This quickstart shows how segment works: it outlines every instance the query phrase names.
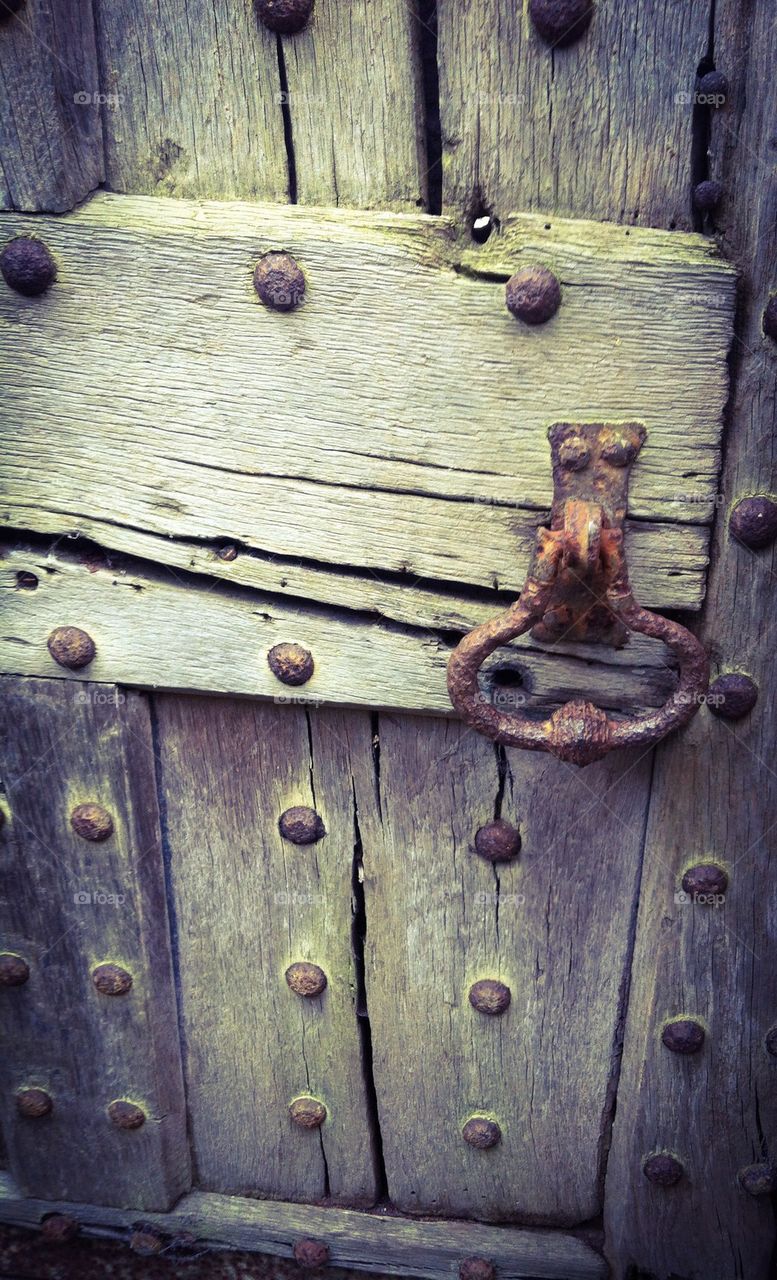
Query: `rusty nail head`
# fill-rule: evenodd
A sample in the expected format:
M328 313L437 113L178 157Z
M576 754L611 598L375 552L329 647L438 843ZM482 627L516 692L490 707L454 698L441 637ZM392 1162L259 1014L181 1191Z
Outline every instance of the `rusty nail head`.
M165 1247L165 1239L154 1227L143 1224L139 1224L132 1233L130 1240L130 1250L141 1256L151 1256L161 1253Z
M309 650L296 643L280 643L269 650L267 657L268 663L273 674L284 684L295 686L303 685L309 681L314 671L314 663L312 655Z
M614 432L608 432L602 439L601 457L613 466L621 468L630 466L635 459L640 448L625 435Z
M85 803L74 807L70 819L72 828L81 838L96 842L102 842L110 837L114 829L112 817L103 807L95 803Z
M505 820L498 818L486 824L478 830L475 836L475 850L479 856L491 862L511 861L518 856L521 846L521 838L518 830Z
M729 673L720 676L711 685L707 695L707 705L712 713L725 719L734 720L742 718L752 710L758 698L758 687L750 677L737 673Z
M56 265L50 252L42 241L28 237L20 236L8 242L0 254L0 272L10 288L27 297L36 297L47 291L56 278Z
M739 501L732 511L729 524L730 532L741 543L751 549L761 549L771 544L777 537L777 503L768 497L761 495L745 498Z
M485 1259L477 1257L470 1257L461 1262L459 1269L459 1280L495 1280L496 1271L493 1263Z
M564 440L559 447L559 462L564 469L574 471L582 470L590 461L590 449L587 443L582 437L573 435Z
M699 81L697 95L697 100L700 98L708 100L703 105L718 107L724 104L729 92L729 85L726 76L718 70L711 70L702 76Z
M543 40L555 47L564 47L574 42L584 34L590 23L594 8L592 0L530 0L529 11L530 17L536 30Z
M294 1099L289 1105L289 1114L294 1123L304 1128L311 1129L320 1128L327 1116L327 1110L324 1104L317 1099L309 1096L304 1096Z
M120 966L112 963L104 963L99 965L93 970L92 977L95 988L102 994L109 996L117 996L125 994L131 989L133 979L129 972Z
M531 325L537 325L547 322L557 311L561 302L561 291L559 281L547 267L535 265L518 271L507 281L505 293L507 309L517 318Z
M767 1032L765 1039L765 1047L770 1056L777 1058L777 1023Z
M126 1100L116 1100L111 1102L107 1109L109 1118L116 1127L123 1130L132 1130L141 1128L145 1122L146 1116L144 1110L136 1104Z
M296 1242L293 1248L293 1257L300 1266L306 1269L310 1269L326 1265L330 1258L330 1250L326 1243L313 1239L304 1239Z
M302 302L305 292L305 276L294 258L286 252L271 252L264 255L257 264L254 271L254 287L262 303L269 308L278 311L290 311Z
M728 886L728 875L724 868L714 863L704 863L695 865L687 870L682 877L682 887L686 894L703 902L710 902L715 898L726 893Z
M721 201L724 191L722 183L714 180L705 180L695 186L693 192L693 201L696 208L702 212L709 212L715 209Z
M40 1230L42 1235L47 1242L57 1244L67 1243L76 1237L79 1230L79 1223L69 1215L53 1213L46 1216L42 1221Z
M314 7L314 0L256 0L257 11L261 20L270 30L279 34L296 34L305 28L308 23Z
M683 1177L684 1169L680 1161L673 1154L666 1152L658 1152L647 1157L643 1164L643 1172L646 1178L654 1185L668 1187L676 1184Z
M763 331L766 336L777 341L777 294L770 298L764 311L762 323Z
M49 1094L44 1089L34 1087L21 1090L16 1094L17 1108L20 1114L28 1118L39 1118L51 1113L53 1109L53 1102Z
M23 958L13 953L0 953L0 986L7 987L16 987L24 985L28 981L30 973L29 966Z
M237 558L238 554L237 548L233 545L228 545L221 548L218 552L218 556L222 561L229 562L233 561Z
M699 1052L703 1046L705 1038L705 1029L698 1020L682 1017L676 1017L665 1024L662 1032L661 1039L664 1046L671 1051L679 1054L690 1055Z
M305 845L314 843L321 839L326 833L323 821L317 812L313 808L306 806L294 806L283 812L279 820L279 829L283 838L300 845Z
M296 962L289 966L285 974L286 981L291 990L296 994L308 998L318 997L327 987L327 978L325 972L317 965L310 962Z
M83 630L70 626L55 628L48 637L47 646L52 657L59 665L71 669L79 669L91 664L96 654L96 647L91 637Z
M770 1195L777 1192L777 1165L771 1162L757 1162L740 1170L737 1176L742 1189L753 1196Z
M469 992L469 1001L473 1008L479 1012L492 1016L500 1015L509 1007L511 999L510 989L503 983L497 980L489 979L482 979L473 984Z
M462 1131L463 1138L472 1147L482 1150L490 1149L498 1144L501 1138L501 1129L497 1122L485 1117L476 1116L469 1119L465 1124Z

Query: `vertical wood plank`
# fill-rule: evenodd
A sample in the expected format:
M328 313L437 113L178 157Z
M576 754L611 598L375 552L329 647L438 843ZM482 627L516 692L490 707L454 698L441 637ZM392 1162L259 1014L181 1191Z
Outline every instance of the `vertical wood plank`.
M582 771L516 751L501 759L494 745L456 723L384 716L380 718L377 797L369 770L358 773L356 790L363 845L367 927L366 983L375 1054L374 1069L389 1194L401 1211L553 1224L580 1223L601 1209L600 1162L608 1130L611 1080L617 1048L622 980L630 946L630 920L639 869L649 777L649 760L632 753ZM520 827L523 843L518 861L493 864L474 853L474 835L501 808L502 817ZM469 1003L470 986L480 979L496 979L511 988L511 1006L499 1017L479 1013ZM475 1150L462 1139L462 1125L478 1113L497 1120L503 1134L498 1147Z
M213 4L205 0L163 0L152 6L140 6L130 0L96 0L100 54L106 86L115 103L105 114L106 177L108 186L116 191L170 196L286 200L289 193L276 39L257 19L252 0Z
M26 3L13 15L0 12L0 209L64 211L73 207L98 186L103 177L101 109L105 89L98 71L92 0L69 0L63 3Z
M375 1202L376 1179L357 1018L357 973L351 948L354 821L351 777L340 746L339 714L306 714L304 707L192 698L158 697L156 704L179 939L187 1085L193 1150L198 1181L206 1189L279 1198L359 1205ZM287 809L301 805L316 808L327 834L315 843L297 844L280 836L279 818ZM284 977L289 966L302 960L318 965L328 977L325 993L309 1000L292 992ZM321 1128L306 1130L290 1121L289 1102L304 1094L323 1102L328 1113ZM367 721L361 735L368 744Z
M0 1007L6 1051L2 1064L2 1112L12 1171L24 1194L139 1209L167 1210L190 1183L183 1094L149 719L145 699L110 687L58 680L16 680L2 679L3 708L7 729L0 746L7 818L0 835L6 896L2 906L2 951L22 960L30 972L25 983L0 988ZM99 804L112 820L112 832L100 840L79 836L70 821L75 807ZM132 984L123 994L106 994L95 986L94 970L103 964L117 965ZM122 1129L113 1125L106 1109L117 1100L132 1103L146 1114L141 1127ZM50 1113L32 1117L18 1114L17 1094L32 1089L45 1092L54 1104Z
M735 384L703 630L715 673L746 672L761 690L755 707L743 720L725 721L703 707L688 732L658 749L623 1065L607 1182L607 1245L616 1278L630 1275L632 1266L656 1275L704 1276L706 1280L764 1280L773 1266L774 1218L769 1194L749 1195L738 1175L753 1164L761 1167L765 1192L777 1166L777 1033L777 993L773 977L777 923L774 830L777 808L776 729L773 712L773 637L777 619L775 546L753 551L731 538L730 510L744 495L774 494L777 345L762 333L762 315L770 295L777 292L777 188L773 174L773 84L777 63L772 6L759 2L751 6L745 23L740 5L725 0L716 6L715 63L730 79L729 102L711 118L710 176L723 182L727 194L713 222L727 252L741 267L741 325L734 349ZM699 1018L707 1032L702 1050L685 1059L661 1043L663 1020L682 1015ZM699 861L721 864L729 886L709 902L682 893L683 870ZM673 1152L684 1172L674 1186L651 1186L640 1170L646 1155L662 1148Z
M308 29L292 39L283 39L281 47L286 70L298 198L301 203L330 206L412 208L424 205L427 189L423 96L419 54L419 22L413 1L404 0L351 0L347 3L318 3Z
M443 211L466 216L482 206L501 218L513 210L530 210L653 226L691 228L690 167L692 141L692 101L696 68L708 45L708 5L679 5L667 0L644 6L598 2L589 30L572 46L549 48L534 31L526 3L505 4L500 0L439 0L439 50L443 164Z

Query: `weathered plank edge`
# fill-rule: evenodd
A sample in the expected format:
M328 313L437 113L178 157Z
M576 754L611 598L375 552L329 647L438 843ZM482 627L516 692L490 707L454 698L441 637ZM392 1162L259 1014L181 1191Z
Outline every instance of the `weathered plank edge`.
M544 245L577 258L617 258L620 263L651 263L659 261L720 274L722 288L733 289L738 269L722 255L714 241L702 234L623 226L608 222L554 217L549 230L546 215L514 212L482 247L471 248L471 239L457 240L457 224L452 218L425 214L232 201L193 200L131 195L98 191L66 217L70 224L93 228L133 228L146 234L171 235L252 236L293 232L346 242L372 234L403 239L405 249L423 245L453 268L461 264L478 274L500 272L511 268L498 265L503 257L514 260L529 247ZM7 213L6 220L30 216Z
M496 1227L457 1221L416 1220L344 1209L324 1208L271 1201L257 1201L195 1191L184 1196L171 1213L142 1215L142 1221L172 1234L186 1229L215 1250L235 1248L290 1258L295 1240L306 1237L321 1239L330 1246L332 1264L370 1272L378 1266L387 1273L440 1280L454 1276L456 1266L467 1256L484 1256L497 1263L501 1280L602 1280L608 1272L603 1258L584 1241L563 1232ZM59 1211L77 1219L84 1233L105 1236L107 1231L124 1232L138 1220L138 1213L67 1202L51 1202L21 1198L10 1176L0 1174L0 1221L23 1227L37 1227L45 1215Z

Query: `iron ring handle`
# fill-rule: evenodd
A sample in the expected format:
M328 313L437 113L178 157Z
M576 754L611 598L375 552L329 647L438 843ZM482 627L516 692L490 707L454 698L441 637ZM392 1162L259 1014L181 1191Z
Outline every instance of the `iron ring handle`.
M486 701L478 685L478 673L484 661L494 650L521 635L542 618L551 596L564 551L564 532L539 529L536 553L520 598L509 609L466 635L449 658L447 681L451 701L466 723L491 739L505 745L550 752L558 758L581 766L599 759L615 748L656 742L688 722L697 710L709 681L709 658L699 641L683 626L639 606L630 591L620 529L603 530L601 554L610 575L605 600L612 613L631 631L662 639L679 659L679 683L663 707L622 721L611 720L604 710L583 699L566 703L545 720L534 720L523 714L502 712Z

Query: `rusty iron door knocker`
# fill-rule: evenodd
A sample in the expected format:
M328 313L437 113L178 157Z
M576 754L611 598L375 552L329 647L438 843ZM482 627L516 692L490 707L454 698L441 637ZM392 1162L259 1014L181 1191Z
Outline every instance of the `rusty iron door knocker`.
M655 742L689 721L699 706L709 680L709 658L700 643L685 627L639 606L630 589L623 543L630 468L647 436L641 424L612 425L559 423L550 429L554 491L550 528L539 528L532 561L519 599L509 609L466 635L451 655L448 666L448 688L453 705L467 723L491 739L507 745L551 752L558 758L581 766L597 760L616 747ZM546 719L534 719L524 713L499 711L481 690L478 677L481 666L494 650L532 629L535 638L549 642L562 639L623 644L630 631L662 639L679 659L679 679L676 689L660 709L622 719L611 719L603 709L583 699L568 702Z

